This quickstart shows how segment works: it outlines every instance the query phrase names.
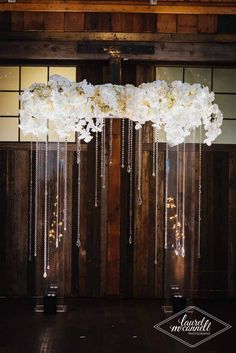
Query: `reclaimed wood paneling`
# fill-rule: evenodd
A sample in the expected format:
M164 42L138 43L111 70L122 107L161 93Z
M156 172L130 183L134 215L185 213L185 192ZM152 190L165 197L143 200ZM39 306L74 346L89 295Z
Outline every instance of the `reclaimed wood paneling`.
M92 13L86 13L85 16L85 28L83 28L87 31L100 31L109 32L111 28L111 18L110 14L104 13L98 13L100 14Z
M235 296L236 284L235 278L236 268L236 260L235 256L236 240L235 236L236 222L236 156L232 151L229 155L229 207L228 230L228 260L228 295L231 299Z
M198 19L197 15L178 15L177 26L177 32L180 33L197 33L197 19Z
M164 14L160 14L157 18L157 32L164 33L176 33L177 31L177 15L173 14L173 15Z
M24 12L24 30L43 30L44 28L44 22L43 13L33 12Z
M6 223L7 215L7 199L8 181L7 162L8 160L7 151L1 151L0 166L0 205L5 206L0 208L1 230L0 245L1 243L0 250L0 281L1 295L7 295L7 272L6 274L7 265L6 261L7 253L6 241L7 233L7 221Z
M109 167L108 176L108 240L108 258L107 289L107 295L120 295L120 282L119 278L120 268L120 196L120 145L120 121L117 119L113 121L113 126L112 159L112 163Z
M198 16L198 20L197 29L198 33L217 33L218 17L215 15L200 15Z
M80 13L65 13L64 22L64 27L65 31L77 31L79 32L84 30L85 19L85 15Z
M186 229L185 285L186 295L194 297L210 298L227 296L235 298L235 208L235 169L236 151L234 147L221 151L213 148L203 152L202 165L202 213L201 236L201 258L197 260L197 239L192 236L197 227L197 202L194 206L192 197L186 199L187 218L185 222L189 222L188 214L193 214L191 207L195 206L196 221L195 228ZM143 167L142 180L143 204L139 207L135 201L135 238L131 247L128 243L128 212L127 207L121 212L120 267L120 294L125 297L129 296L146 297L163 297L163 286L170 284L164 274L163 258L164 254L163 246L164 226L164 169L165 161L164 146L160 146L159 163L159 191L158 214L160 221L158 229L158 264L154 265L154 181L151 175L151 161L152 149L150 144L143 144ZM0 215L1 223L0 239L1 245L1 268L0 272L1 290L1 295L25 295L34 293L34 280L28 276L32 276L34 264L28 262L28 223L29 205L28 201L29 181L29 146L27 151L24 144L22 151L20 146L14 151L8 143L9 149L1 150L0 157L1 179L0 177L1 199ZM64 285L66 295L83 296L103 296L107 293L100 290L101 283L108 280L101 269L102 261L105 270L110 265L105 248L101 249L102 237L100 216L102 211L94 208L94 197L93 148L91 144L91 152L82 151L81 198L81 249L75 248L76 232L76 226L72 226L72 235L65 247L64 261L65 267ZM73 182L68 184L68 205L71 215L69 229L76 221L76 171L75 152L70 151L68 157L70 178ZM122 192L121 205L127 205L128 189L126 170L121 179L121 188ZM187 193L193 195L195 190L197 199L198 179L198 171L193 169L190 174L195 175L196 179L186 185ZM21 272L21 278L17 275L19 267ZM37 274L42 277L42 270ZM42 269L41 261L38 265ZM173 265L176 260L172 259Z
M10 31L11 27L11 14L7 12L6 13L0 12L0 30L3 31Z
M16 12L12 12L11 15L11 31L23 31L24 29L24 13Z
M44 13L43 17L44 21L44 30L47 31L64 31L64 20L65 14L63 13ZM69 15L68 13L67 15Z

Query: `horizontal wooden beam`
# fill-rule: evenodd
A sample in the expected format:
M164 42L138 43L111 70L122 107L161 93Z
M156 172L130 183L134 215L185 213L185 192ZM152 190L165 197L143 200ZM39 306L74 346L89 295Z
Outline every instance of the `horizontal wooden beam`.
M40 2L1 3L0 6L0 11L22 11L26 12L30 11L37 12L80 12L85 13L89 12L112 13L141 13L164 14L203 14L228 15L236 14L236 3L198 3L200 2L185 4L183 6L183 2L162 2L157 5L150 5L146 2L119 2L118 4L113 2L98 2L86 1L66 2L62 1L52 2L44 2L40 1Z
M121 58L126 60L160 62L171 63L175 62L220 63L235 64L236 50L236 43L207 43L167 43L161 42L159 43L154 43L155 47L154 54L144 54L140 55L130 54L122 54ZM51 41L1 41L0 42L1 49L0 54L0 60L9 62L12 60L18 61L20 60L24 62L28 60L54 60L52 61L63 60L79 61L84 60L108 60L110 56L106 53L96 54L87 54L79 53L78 47L80 43L69 41L61 42Z
M58 32L32 31L23 31L21 32L1 32L1 40L21 40L26 41L30 40L41 41L41 40L48 41L102 41L107 42L105 41L147 42L187 42L189 43L194 42L199 43L203 42L207 43L216 42L223 43L236 42L236 34L183 34L175 33L171 34L153 33L131 33L109 32Z

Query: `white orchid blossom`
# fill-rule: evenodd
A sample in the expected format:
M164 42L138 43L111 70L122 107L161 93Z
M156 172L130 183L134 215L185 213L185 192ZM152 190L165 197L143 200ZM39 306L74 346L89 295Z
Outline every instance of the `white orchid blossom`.
M172 146L177 145L185 141L186 136L190 135L191 131L200 126L204 126L206 138L204 142L210 145L221 132L223 117L218 105L214 103L214 93L209 91L208 87L203 87L199 84L190 84L177 81L168 84L164 81L155 81L151 83L144 83L137 87L130 84L123 86L108 84L92 86L85 80L79 83L73 82L61 76L55 75L50 77L48 85L35 83L21 94L20 125L21 130L26 134L30 133L36 137L48 133L48 126L51 121L59 140L67 138L71 132L77 132L80 139L89 142L92 138L92 132L101 131L104 118L110 117L129 118L134 122L137 129L150 120L157 129L164 128L167 142Z

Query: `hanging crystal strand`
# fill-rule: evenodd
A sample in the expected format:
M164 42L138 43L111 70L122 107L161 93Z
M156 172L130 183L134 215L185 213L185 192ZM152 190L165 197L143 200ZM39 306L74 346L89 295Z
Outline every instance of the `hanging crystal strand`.
M51 201L50 184L51 172L50 153L50 149L48 146L48 171L47 175L48 187L47 186L48 192L48 201L47 206L48 210L47 223L47 270L50 270L50 237L49 237L51 225L51 217L50 213L51 209Z
M183 183L182 188L183 192L182 207L182 244L181 253L182 257L185 257L185 192L186 188L185 184L186 178L186 146L184 141L183 144Z
M156 134L157 128L155 127L153 127L152 132L153 130L153 134L152 149L152 176L155 177L156 169L156 164L155 166L156 160L156 142L155 144Z
M47 232L49 228L50 230L50 169L49 167L48 178L49 185L48 190L48 216L47 223L48 221ZM50 242L49 233L47 233L47 270L50 270ZM50 160L48 157L49 165L50 167Z
M178 257L179 256L180 242L180 238L179 230L180 232L179 225L179 145L177 145L176 150L176 205L175 230L175 253Z
M81 143L79 134L77 131L77 153L76 151L77 155L77 164L81 163L80 162L81 152Z
M155 157L155 159L153 163L155 170L154 168L155 178L155 249L154 262L156 266L157 264L157 252L158 232L158 190L159 192L158 185L158 174L159 169L158 165L159 151L158 132L157 128L156 127L153 131L154 135L154 140L155 148L153 149L153 153Z
M121 168L124 168L125 166L125 120L126 119L122 118L122 125L121 129L122 133L121 148Z
M102 160L103 160L103 171L102 175L103 173L102 184L102 188L105 189L106 187L106 124L104 119L103 130L103 146L102 150L103 156Z
M56 166L56 248L58 248L59 242L59 205L60 199L59 190L60 172L60 143L58 139L57 144L57 149Z
M67 136L65 139L65 145L64 154L65 152L64 159L64 231L67 231Z
M100 175L101 179L103 179L104 173L103 167L104 165L103 161L104 155L103 151L104 145L104 130L102 126L101 135L101 156L100 171ZM104 118L103 120L103 127L104 125Z
M105 161L106 156L105 155L105 118L103 121L103 125L101 133L101 167L100 165L101 173L101 180L102 188L105 189L106 174Z
M47 231L47 223L48 217L47 219L48 203L47 205L48 199L48 142L46 138L45 147L45 183L44 202L44 270L43 277L46 278L47 276L47 240L48 236Z
M167 249L167 244L168 238L167 240L168 230L167 228L168 224L168 219L167 221L168 211L167 207L168 199L168 183L169 165L169 158L168 143L166 143L166 168L165 185L165 235L164 244L164 248Z
M80 185L81 179L81 168L80 170L81 164L81 146L80 141L81 140L77 139L77 156L78 170L77 189L78 200L77 211L77 237L76 246L79 247L81 246L80 233L80 209L81 191Z
M133 236L133 170L132 166L133 160L133 123L134 122L130 121L130 129L129 148L130 148L129 155L129 163L130 169L129 173L130 179L130 191L129 210L129 243L131 246L133 239L132 240Z
M142 190L141 186L142 182L142 129L141 127L138 131L138 205L141 206L142 204Z
M113 120L111 117L110 121L109 130L109 165L112 165L113 159Z
M32 193L33 175L33 144L31 140L30 147L30 187L29 204L29 261L32 261Z
M38 179L39 169L39 165L38 161L39 153L39 147L38 138L36 138L36 142L35 163L35 211L34 228L35 226L34 235L34 255L36 258L37 254L37 250L38 232L38 183L39 177Z
M130 154L131 148L131 140L132 136L131 138L132 133L131 128L131 120L128 120L128 156L127 160L128 158L127 165L127 172L130 173L131 171L131 152Z
M201 201L202 183L202 160L202 126L200 126L199 133L199 177L198 196L198 251L197 256L199 260L201 257Z
M97 207L98 205L98 133L96 130L95 143L95 199L94 206Z

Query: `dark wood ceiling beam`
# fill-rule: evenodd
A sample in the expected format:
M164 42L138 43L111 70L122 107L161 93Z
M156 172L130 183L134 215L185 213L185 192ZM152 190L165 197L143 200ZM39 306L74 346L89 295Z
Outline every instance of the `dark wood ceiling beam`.
M158 62L178 62L219 63L228 63L235 64L236 52L236 43L211 43L211 50L209 50L209 43L186 43L172 42L167 43L162 42L154 44L155 48L154 54L143 54L139 55L133 54L122 54L122 59ZM109 55L105 53L90 53L79 53L78 47L80 43L69 41L61 42L43 41L1 41L0 42L1 49L0 54L0 60L4 61L19 60L25 61L28 60L68 60L72 61L91 60L109 60Z
M39 1L41 2L37 2L3 3L0 4L0 11L21 11L28 12L26 11L47 12L81 12L85 13L90 12L95 12L124 13L134 13L179 14L208 14L223 15L229 14L231 15L236 14L236 3L202 3L198 2L194 3L183 4L183 2L159 2L158 5L150 5L146 2L135 2L131 1L114 3L116 2L101 2L83 1L71 2L57 1L45 2Z
M29 40L42 41L40 40L49 41L105 41L150 42L183 42L206 43L217 42L219 43L236 42L236 34L184 34L174 33L170 34L164 33L137 33L103 32L95 32L91 31L81 32L56 32L34 31L23 31L19 32L1 32L1 40L18 40L27 41Z

